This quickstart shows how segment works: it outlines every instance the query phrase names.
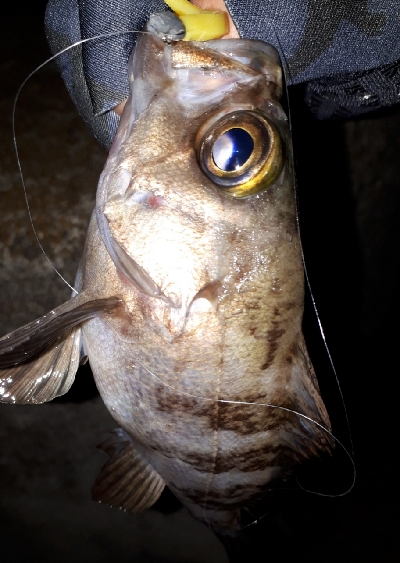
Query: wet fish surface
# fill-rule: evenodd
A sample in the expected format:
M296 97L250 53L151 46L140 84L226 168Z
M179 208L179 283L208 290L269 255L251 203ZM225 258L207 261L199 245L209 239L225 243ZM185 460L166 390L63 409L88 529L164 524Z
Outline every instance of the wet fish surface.
M79 294L47 315L0 339L0 401L8 403L42 403L69 391L82 356L88 356L99 392L119 427L101 446L110 456L93 488L94 498L136 513L155 504L166 484L192 514L219 532L240 529L243 512L256 505L273 482L290 474L305 460L331 450L330 425L302 333L304 283L300 242L297 228L290 132L285 114L279 102L282 88L281 68L274 48L252 40L222 40L203 43L165 42L151 33L140 38L131 62L132 90L98 187L96 205L89 227L85 249L75 284Z

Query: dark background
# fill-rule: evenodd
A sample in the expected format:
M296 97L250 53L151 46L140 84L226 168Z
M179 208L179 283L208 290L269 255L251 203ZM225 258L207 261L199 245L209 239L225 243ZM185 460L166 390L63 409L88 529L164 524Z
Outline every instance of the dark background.
M345 397L354 445L357 476L355 487L347 496L325 497L295 489L283 495L259 527L266 562L279 557L280 561L363 563L398 561L397 411L399 288L400 142L400 107L344 123L320 123L313 121L301 103L301 86L290 91L298 181L300 219L306 263L315 300ZM93 447L103 439L103 432L115 426L96 393L88 370L82 369L68 396L53 403L36 407L0 405L0 558L6 562L132 562L225 562L227 557L217 539L204 527L166 499L159 508L134 517L91 502L90 486L106 457ZM49 65L29 81L21 96L16 115L18 141L35 223L44 248L63 275L72 283L82 250L88 221L93 206L97 180L107 155L89 135L67 96L54 64ZM71 292L49 266L34 239L27 216L12 145L11 120L13 98L22 80L49 55L43 32L44 0L3 7L1 20L0 83L0 332L1 336L68 299ZM308 291L305 324L306 339L332 421L334 432L347 449L351 448L343 407L319 333ZM298 478L304 489L336 495L351 487L354 468L339 446L332 460L305 468Z

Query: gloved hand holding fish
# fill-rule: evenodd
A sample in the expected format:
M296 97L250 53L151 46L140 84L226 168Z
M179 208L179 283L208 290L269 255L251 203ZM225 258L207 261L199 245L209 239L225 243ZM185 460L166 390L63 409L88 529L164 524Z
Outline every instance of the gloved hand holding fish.
M236 39L182 41L160 29L152 18L147 32L140 37L130 62L131 93L97 189L97 197L75 286L78 294L52 312L0 339L0 401L8 403L42 403L69 391L81 358L88 357L99 392L119 427L101 446L111 456L94 485L93 498L136 513L153 505L167 485L195 517L221 533L237 530L274 483L291 475L302 462L332 450L330 425L302 333L304 286L302 256L297 223L290 129L281 104L282 72L276 49L259 41Z
M398 4L396 0L376 0L372 8L365 0L360 3L351 2L333 2L329 0L286 2L279 0L195 0L196 5L211 11L222 10L230 16L230 31L237 31L236 37L255 39L274 45L284 55L287 86L304 84L301 95L312 114L319 120L352 117L398 103L398 69L400 57L400 41ZM46 35L53 54L59 53L76 42L80 47L71 49L57 58L62 76L69 93L81 116L99 142L108 150L116 133L119 120L113 109L126 100L129 94L128 59L137 38L133 31L142 29L152 13L168 9L162 0L63 0L47 0L45 20ZM172 5L176 12L180 5L191 5L186 1ZM196 8L192 5L190 17L196 16Z

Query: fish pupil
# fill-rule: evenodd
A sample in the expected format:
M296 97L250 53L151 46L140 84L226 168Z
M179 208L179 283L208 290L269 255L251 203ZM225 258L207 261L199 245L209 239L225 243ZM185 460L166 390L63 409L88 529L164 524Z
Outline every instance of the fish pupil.
M240 168L247 162L254 150L254 141L251 135L245 130L241 128L232 128L222 134L215 142L212 151L212 156L216 166L223 171L228 172L234 171Z

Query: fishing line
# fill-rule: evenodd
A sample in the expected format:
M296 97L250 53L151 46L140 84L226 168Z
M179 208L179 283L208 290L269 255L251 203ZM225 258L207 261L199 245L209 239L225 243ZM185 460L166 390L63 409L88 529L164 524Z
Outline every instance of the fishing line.
M62 275L54 265L41 244L33 219L27 193L27 191L19 155L15 126L17 105L21 92L30 78L34 75L46 65L68 51L84 43L98 39L112 37L117 35L133 33L150 34L150 32L144 31L127 30L125 31L116 31L104 33L75 42L47 59L33 70L24 80L18 89L14 100L12 114L12 127L13 143L17 161L20 176L26 205L29 219L36 240L44 256L52 268L61 279L76 295L79 293Z
M334 377L339 393L344 413L350 444L350 450L351 454L344 448L347 455L349 455L353 466L353 485L345 492L336 496L343 496L351 491L354 486L356 478L356 472L354 448L349 418L343 393L337 372L327 341L312 289L311 284L306 265L301 233L298 194L297 183L294 164L293 166L293 172L295 184L296 225L299 236L302 260L304 273L314 312L315 313L320 333L323 343ZM285 75L291 76L285 53L278 35L273 29L279 48L279 52L282 63L282 67ZM285 86L287 102L289 128L292 133L292 122L290 108L287 80L285 78ZM321 496L331 496L315 491L311 491L303 487L297 479L298 485L306 492L315 494ZM294 155L294 147L292 143L293 157ZM340 443L337 439L339 445Z
M298 411L283 406L270 403L262 403L211 398L198 395L184 391L168 383L158 376L135 354L133 361L138 364L156 380L164 386L181 395L211 403L215 403L250 406L258 406L275 409L290 413L315 425L332 438L337 445L342 449L350 461L353 472L353 478L351 484L342 492L333 494L310 490L305 487L303 487L296 477L298 488L292 487L282 487L268 488L263 492L286 491L297 491L300 489L307 493L322 497L333 498L346 496L354 488L356 476L356 471L354 459L346 447L331 431L318 421ZM121 337L121 335L108 319L104 319L119 340L125 343L131 342L131 340ZM260 516L253 521L242 528L245 529L250 526L254 525L268 515L270 511Z
M300 483L298 483L300 488L306 492L312 494L325 497L334 498L347 495L353 488L355 483L355 477L356 473L354 460L351 454L344 445L330 430L314 419L298 411L285 407L268 403L260 403L241 401L237 401L225 399L216 399L195 395L181 390L167 383L155 374L135 355L135 360L154 378L165 386L181 394L189 397L211 402L216 402L224 404L230 404L252 406L262 406L270 408L277 409L293 414L310 422L327 434L340 446L350 460L352 465L354 474L352 483L344 492L334 494L315 492L302 487Z

